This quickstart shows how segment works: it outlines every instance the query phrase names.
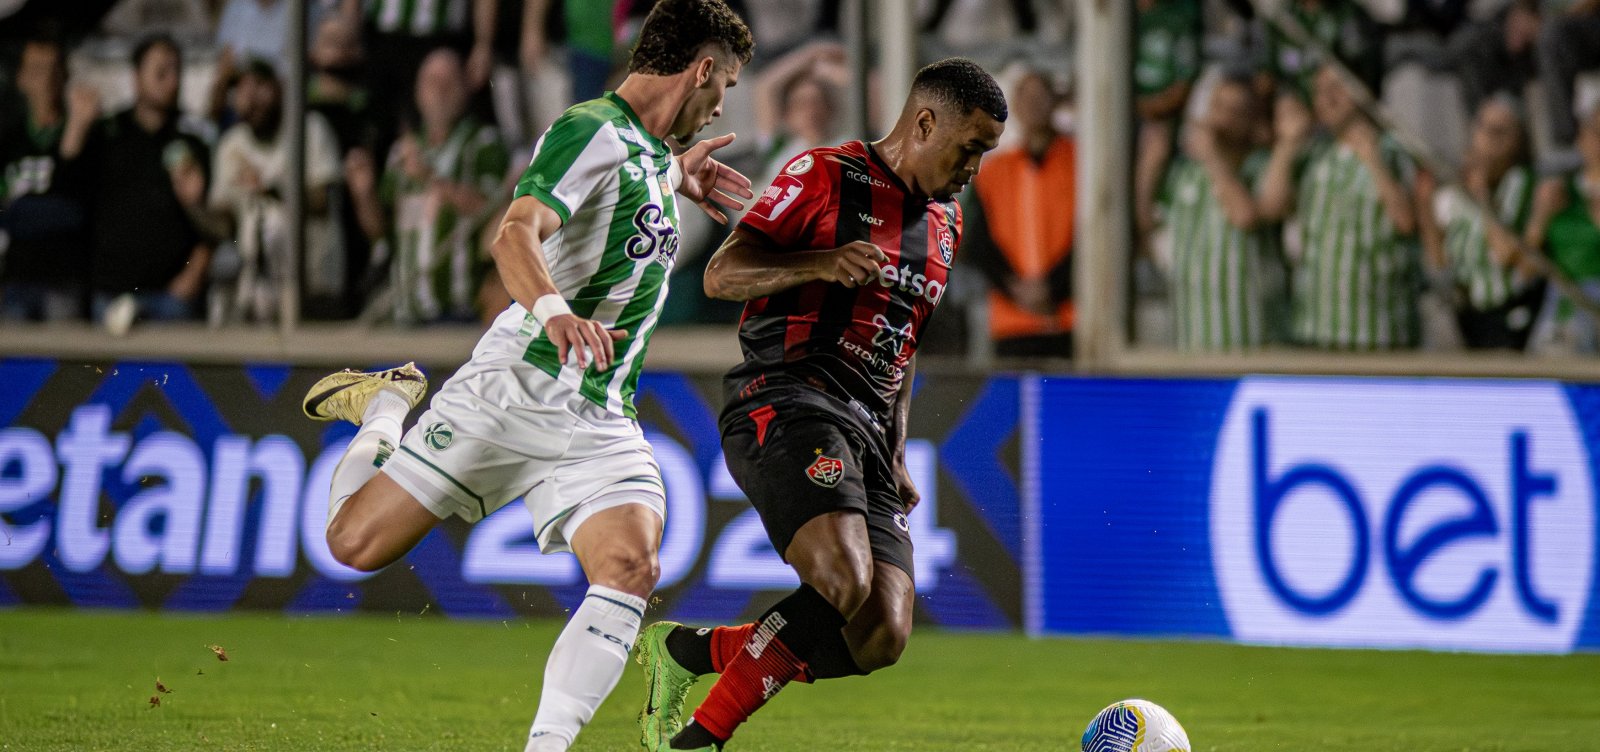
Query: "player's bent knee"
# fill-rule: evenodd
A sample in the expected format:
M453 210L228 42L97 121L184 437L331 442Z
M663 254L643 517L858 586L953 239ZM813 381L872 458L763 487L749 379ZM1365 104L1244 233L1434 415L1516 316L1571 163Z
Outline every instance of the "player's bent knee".
M862 606L871 594L872 584L871 565L863 567L847 561L841 561L838 567L802 573L802 580L811 586L847 618L853 616Z
M597 558L595 571L590 573L590 582L632 594L646 596L654 590L660 575L659 561L654 552L622 546L615 546L607 549Z
M392 558L384 556L369 536L353 526L341 523L341 518L336 518L327 530L326 537L330 552L334 559L344 566L363 572L374 572L392 563Z

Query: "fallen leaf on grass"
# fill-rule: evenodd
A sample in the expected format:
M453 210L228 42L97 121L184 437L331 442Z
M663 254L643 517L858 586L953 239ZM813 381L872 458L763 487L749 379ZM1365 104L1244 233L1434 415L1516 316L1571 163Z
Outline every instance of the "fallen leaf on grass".
M161 698L157 695L152 695L148 700L150 708L159 707L161 704Z
M155 687L158 693L166 694L167 693L171 693L172 690L168 689L158 678L155 683Z
M219 645L209 645L209 649L217 656L218 660L226 662L229 658L224 648Z

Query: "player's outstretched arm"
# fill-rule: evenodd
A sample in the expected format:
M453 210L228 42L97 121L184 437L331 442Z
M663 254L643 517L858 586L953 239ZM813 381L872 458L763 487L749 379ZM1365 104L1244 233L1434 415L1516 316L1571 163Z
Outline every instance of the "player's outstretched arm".
M512 202L490 248L501 278L512 298L532 312L558 350L558 358L566 364L570 353L580 367L587 367L592 362L597 371L609 369L614 357L613 342L626 335L621 330L607 330L602 324L573 315L549 272L542 245L562 224L560 216L543 202L531 196L523 196Z
M704 279L704 291L711 298L741 302L763 297L813 281L836 283L852 288L869 283L881 276L880 265L889 259L876 245L863 241L856 241L835 249L793 251L774 247L771 241L758 234L740 228L735 230L714 255L708 264Z

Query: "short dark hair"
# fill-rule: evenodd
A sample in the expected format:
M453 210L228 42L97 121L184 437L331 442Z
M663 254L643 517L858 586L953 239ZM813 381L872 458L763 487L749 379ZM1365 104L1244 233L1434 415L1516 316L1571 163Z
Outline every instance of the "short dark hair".
M963 115L969 114L975 109L981 109L999 122L1005 122L1008 116L1008 108L1003 92L991 75L975 62L965 58L948 58L930 64L919 71L912 84L912 94L928 97L958 109Z
M135 47L130 59L135 71L141 67L150 52L159 47L165 47L171 50L178 59L179 66L181 69L183 57L182 50L174 38L167 34L159 33L143 37Z
M659 0L646 18L629 62L629 72L657 75L672 75L688 70L704 45L715 44L726 54L738 59L741 65L748 63L753 53L754 41L748 26L723 0Z

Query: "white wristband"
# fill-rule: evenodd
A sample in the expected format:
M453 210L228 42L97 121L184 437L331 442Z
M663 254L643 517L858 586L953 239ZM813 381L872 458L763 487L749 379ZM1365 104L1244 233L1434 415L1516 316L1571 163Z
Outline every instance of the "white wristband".
M551 293L540 297L535 301L531 311L534 318L541 326L545 326L549 319L557 316L571 314L570 307L560 294Z
M683 173L681 165L681 157L677 156L672 156L670 160L667 176L669 184L673 192L676 192L683 183Z

